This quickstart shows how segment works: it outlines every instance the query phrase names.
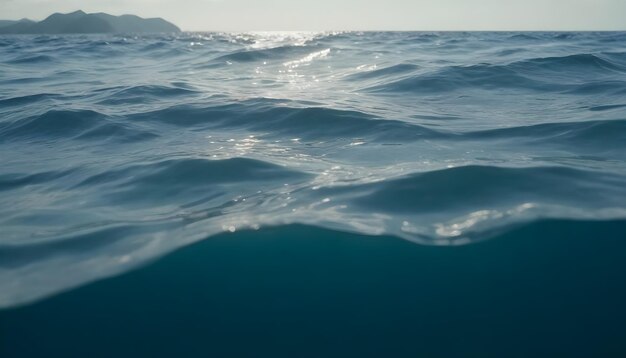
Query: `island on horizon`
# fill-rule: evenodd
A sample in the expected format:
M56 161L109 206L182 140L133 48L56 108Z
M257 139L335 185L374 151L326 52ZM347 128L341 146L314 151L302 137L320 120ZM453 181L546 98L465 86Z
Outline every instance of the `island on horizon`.
M180 28L173 24L161 18L151 18L145 19L135 15L127 15L115 16L104 13L85 13L82 9L74 12L65 14L55 13L43 20L38 22L27 19L15 20L0 20L0 34L85 34L108 33L164 33L181 32Z

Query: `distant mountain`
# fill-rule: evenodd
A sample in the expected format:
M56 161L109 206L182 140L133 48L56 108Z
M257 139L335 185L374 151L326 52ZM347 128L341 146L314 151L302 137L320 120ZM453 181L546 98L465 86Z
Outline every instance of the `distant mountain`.
M159 18L144 19L134 15L129 15L115 16L103 13L96 13L88 14L80 10L75 12L64 14L56 13L39 22L34 22L30 20L11 21L9 20L0 20L0 34L66 34L73 33L77 34L96 33L147 33L180 32L181 30L173 24Z
M0 28L20 23L35 23L34 21L27 19L22 19L20 20L0 20Z

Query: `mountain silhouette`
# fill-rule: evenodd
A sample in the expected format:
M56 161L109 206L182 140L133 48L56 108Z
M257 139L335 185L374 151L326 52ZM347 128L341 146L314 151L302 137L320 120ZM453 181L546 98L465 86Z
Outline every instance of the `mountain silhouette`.
M73 33L77 34L96 33L147 33L180 32L181 30L175 25L160 18L154 18L146 19L133 15L129 15L115 16L103 13L92 13L88 14L80 10L66 14L56 13L39 22L24 19L18 21L4 20L0 20L0 34L69 34Z
M1 28L17 24L22 24L24 23L33 24L36 22L28 19L22 19L20 20L0 20L0 28Z

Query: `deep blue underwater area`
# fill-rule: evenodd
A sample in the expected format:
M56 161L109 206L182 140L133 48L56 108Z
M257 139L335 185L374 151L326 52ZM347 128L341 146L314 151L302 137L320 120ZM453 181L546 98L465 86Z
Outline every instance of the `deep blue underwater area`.
M626 33L388 32L262 32L258 33L183 33L172 35L0 35L0 358L72 357L495 357L626 357Z

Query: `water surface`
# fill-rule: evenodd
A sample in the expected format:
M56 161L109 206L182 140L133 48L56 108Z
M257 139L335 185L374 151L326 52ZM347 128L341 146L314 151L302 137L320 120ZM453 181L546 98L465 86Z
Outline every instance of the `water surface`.
M588 240L623 234L626 212L626 33L385 33L279 33L82 36L0 36L0 308L20 306L112 275L123 273L187 245L226 233L277 227L316 228L328 233L402 238L418 245L459 246L497 238L545 219L595 226ZM567 240L559 244L567 251Z

